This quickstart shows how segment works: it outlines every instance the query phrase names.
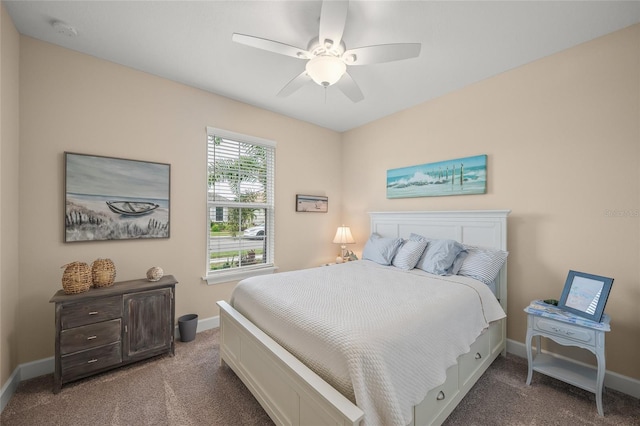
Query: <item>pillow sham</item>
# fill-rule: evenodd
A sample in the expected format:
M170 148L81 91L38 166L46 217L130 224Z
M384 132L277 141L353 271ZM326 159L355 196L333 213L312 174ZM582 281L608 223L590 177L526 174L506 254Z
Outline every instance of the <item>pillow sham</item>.
M425 238L420 241L407 240L402 243L392 261L392 265L401 269L408 270L413 269L416 265L422 254L427 246L428 242Z
M362 255L362 259L372 261L382 265L390 265L398 249L403 241L401 238L385 238L373 232L365 245Z
M428 246L416 266L416 267L430 273L438 275L450 275L451 273L453 264L457 257L465 248L462 244L454 240L446 239L438 239L436 240L428 240Z
M485 247L464 245L468 253L462 264L457 274L476 279L489 285L495 280L500 270L506 261L508 256L508 252L502 250L489 248Z

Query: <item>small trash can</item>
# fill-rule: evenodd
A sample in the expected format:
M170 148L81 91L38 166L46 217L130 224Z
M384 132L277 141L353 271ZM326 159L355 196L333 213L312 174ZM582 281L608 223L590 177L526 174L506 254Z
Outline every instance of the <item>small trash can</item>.
M178 323L180 338L182 342L188 342L194 340L195 338L197 328L198 316L197 314L188 314L182 316L178 318Z

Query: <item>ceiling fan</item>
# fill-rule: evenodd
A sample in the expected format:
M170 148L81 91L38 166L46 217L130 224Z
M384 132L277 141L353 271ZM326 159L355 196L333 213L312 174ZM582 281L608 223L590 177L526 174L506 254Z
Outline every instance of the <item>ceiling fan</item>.
M388 62L417 57L421 49L421 43L404 43L377 45L348 49L342 39L346 22L349 1L324 0L322 4L319 27L319 36L314 38L309 42L306 50L276 41L248 35L236 33L232 34L232 40L238 43L307 61L304 71L294 78L279 91L278 96L287 97L311 80L325 88L335 84L352 102L358 102L364 99L364 95L356 83L346 70L348 66L357 66Z

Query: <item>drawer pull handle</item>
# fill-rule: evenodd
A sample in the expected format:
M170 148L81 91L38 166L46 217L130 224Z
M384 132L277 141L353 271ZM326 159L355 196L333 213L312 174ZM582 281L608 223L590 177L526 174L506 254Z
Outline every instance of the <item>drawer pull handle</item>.
M94 335L92 336L87 337L87 340L92 340L97 338L98 337Z
M563 333L566 335L571 336L575 333L574 332L570 330L566 330L561 328L555 327L550 327L557 333Z
M443 391L440 391L437 396L436 398L439 402L440 401L445 399L445 395Z
M475 359L478 360L482 358L482 355L480 353L476 353L475 355Z
M87 314L91 315L96 315L99 313L96 311L92 311Z
M88 360L87 363L89 364L94 363L98 361L98 359L90 359L92 360Z

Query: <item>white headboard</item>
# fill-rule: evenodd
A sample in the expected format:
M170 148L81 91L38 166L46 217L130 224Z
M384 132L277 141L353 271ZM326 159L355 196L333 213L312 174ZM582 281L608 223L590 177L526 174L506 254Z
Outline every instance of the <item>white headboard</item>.
M429 238L452 239L467 244L495 248L507 251L507 217L511 210L468 210L464 211L412 211L390 212L370 212L371 224L371 231L385 237L397 237L408 238L411 233L419 234ZM496 294L505 312L507 311L507 264L505 263L496 280Z

